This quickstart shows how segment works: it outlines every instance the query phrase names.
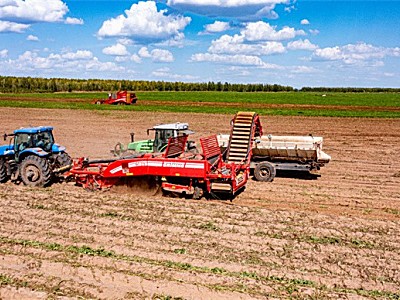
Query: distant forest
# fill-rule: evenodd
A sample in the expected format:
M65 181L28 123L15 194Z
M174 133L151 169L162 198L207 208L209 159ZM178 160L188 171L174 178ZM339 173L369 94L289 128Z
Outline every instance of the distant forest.
M129 80L72 79L58 78L13 77L7 76L0 76L0 93L34 93L69 92L89 92L126 90L133 91L210 91L233 92L289 92L293 91L306 92L350 92L354 93L367 92L400 92L400 88L361 88L345 87L341 88L317 87L304 87L300 89L296 89L290 86L284 86L276 84L240 84L224 82L213 82L195 83L177 82L155 81Z

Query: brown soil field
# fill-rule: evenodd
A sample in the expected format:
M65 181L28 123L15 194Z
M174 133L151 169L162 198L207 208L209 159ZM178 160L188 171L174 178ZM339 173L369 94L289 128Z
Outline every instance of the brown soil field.
M0 299L302 299L400 299L400 119L337 118L261 116L264 132L279 135L312 135L324 137L324 151L332 156L332 161L320 171L320 178L310 179L293 176L278 176L271 184L249 180L245 190L231 202L202 200L198 201L164 197L142 190L117 189L108 191L89 192L71 183L55 184L47 188L31 188L9 182L0 186ZM179 121L190 123L195 139L211 134L228 133L231 116L221 115L111 111L89 111L0 108L0 131L10 132L22 126L53 125L57 143L66 146L71 157L107 158L117 142L128 142L133 130L137 140L147 138L146 129L156 124Z

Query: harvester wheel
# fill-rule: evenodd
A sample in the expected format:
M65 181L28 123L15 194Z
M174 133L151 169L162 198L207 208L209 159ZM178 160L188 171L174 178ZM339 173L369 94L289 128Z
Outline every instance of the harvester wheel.
M194 190L193 199L198 200L200 200L203 195L203 190L199 187L195 187Z
M0 161L0 183L4 183L8 181L9 177L7 174L7 167L5 163L5 160L1 158Z
M95 104L97 105L101 105L101 101L96 101Z
M276 170L274 166L271 164L267 162L260 162L256 167L254 171L254 175L255 177L258 181L267 182L272 182L274 179L276 174Z
M22 180L24 184L30 186L41 187L48 186L51 182L52 173L47 159L39 157L34 155L30 155L25 158L22 162L20 166L20 175Z

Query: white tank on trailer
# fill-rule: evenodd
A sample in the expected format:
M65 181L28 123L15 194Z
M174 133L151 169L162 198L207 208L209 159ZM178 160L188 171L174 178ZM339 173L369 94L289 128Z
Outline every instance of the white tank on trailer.
M310 136L281 136L268 134L255 138L253 143L251 163L250 165L254 172L256 178L265 181L272 181L275 175L276 170L297 171L312 171L319 170L321 167L330 162L331 156L327 154L322 150L323 142L323 137ZM226 149L229 143L229 135L219 134L217 137L222 153ZM259 172L262 176L257 176Z

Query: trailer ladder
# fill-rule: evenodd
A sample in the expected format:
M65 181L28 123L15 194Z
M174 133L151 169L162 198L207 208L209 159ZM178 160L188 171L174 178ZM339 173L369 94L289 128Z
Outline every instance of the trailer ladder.
M229 141L226 159L228 163L234 162L235 163L240 163L247 162L249 158L249 153L251 150L252 144L252 140L254 136L256 129L256 125L260 124L255 124L258 119L258 115L253 112L238 112L235 118L234 118Z

